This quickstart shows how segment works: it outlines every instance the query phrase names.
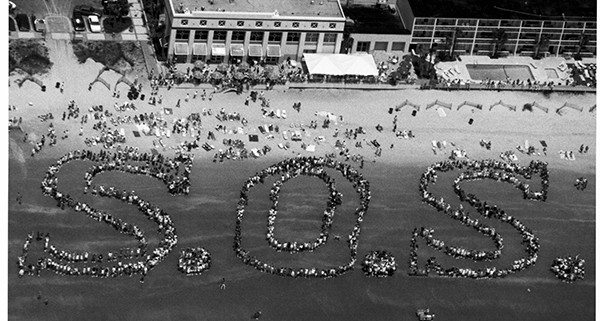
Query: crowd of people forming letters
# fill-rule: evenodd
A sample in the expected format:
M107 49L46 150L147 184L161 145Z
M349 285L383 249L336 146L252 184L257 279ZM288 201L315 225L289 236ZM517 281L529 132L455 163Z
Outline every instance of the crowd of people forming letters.
M166 257L177 243L175 228L168 214L161 209L138 197L135 192L120 191L113 187L93 186L91 182L96 175L108 171L118 171L140 175L146 175L157 178L167 185L170 194L189 194L189 176L194 155L180 153L172 159L156 154L139 153L137 148L130 147L113 153L103 151L77 150L70 152L59 159L55 164L50 166L41 184L43 194L57 200L57 205L63 209L67 206L78 212L82 212L92 219L106 223L122 234L133 236L140 244L136 249L128 251L129 255L123 255L123 251L109 252L106 256L96 253L69 251L61 250L50 244L50 238L48 234L44 237L44 252L49 256L40 258L35 264L26 264L29 247L33 239L33 233L29 234L24 246L22 255L18 258L19 275L39 275L40 270L48 269L62 275L86 275L94 277L116 277L124 275L130 276L142 274L141 283L149 271ZM90 189L92 194L104 197L115 198L133 205L150 220L157 224L159 233L163 235L157 247L150 251L143 231L138 227L74 199L68 194L57 190L58 174L62 166L74 160L88 160L101 163L91 167L85 174L85 193ZM117 265L109 266L90 265L86 263L101 263L104 257L108 261L117 261ZM140 261L123 263L120 259L136 257ZM77 263L85 263L85 266L76 266ZM128 162L139 163L133 166ZM38 234L38 241L42 239Z
M237 215L233 249L236 254L244 263L264 272L276 275L289 277L322 278L329 278L339 276L350 270L354 266L357 257L358 237L360 233L363 216L367 210L371 196L369 189L369 182L357 171L349 165L324 157L312 157L298 156L274 164L251 176L244 184L240 193L240 199L237 206ZM268 176L282 175L281 180L275 182L270 194L273 205L269 214L269 233L266 238L270 245L278 251L286 251L293 253L304 251L312 251L324 243L327 239L335 206L340 205L342 195L336 191L333 180L324 171L325 167L339 171L355 188L360 200L355 212L356 220L353 230L348 239L350 251L350 260L347 264L329 268L304 268L278 267L262 262L248 251L242 247L242 232L241 225L246 206L249 201L249 192L252 187L263 182ZM316 176L323 180L328 186L330 194L324 216L322 228L320 235L313 243L282 242L274 238L274 223L277 212L278 194L282 183L298 175L309 175Z
M540 244L539 240L527 226L495 205L491 205L471 193L467 193L459 186L462 181L489 179L510 183L522 192L525 199L545 201L549 184L548 178L547 163L539 161L531 161L528 167L492 160L475 161L471 160L448 160L431 165L421 177L419 189L424 202L454 219L492 239L496 247L495 251L486 251L474 250L450 245L439 239L434 239L434 232L432 228L423 227L414 229L411 241L410 266L409 275L427 275L432 270L441 276L462 277L478 279L504 277L510 274L526 269L537 261ZM417 263L417 238L423 238L428 246L455 258L467 258L477 261L491 261L498 258L504 245L503 239L493 227L488 226L478 219L473 219L461 204L458 209L454 209L441 198L437 198L428 191L429 183L437 181L437 171L446 172L455 169L466 169L454 180L454 191L459 197L461 201L465 201L481 215L487 218L494 218L509 224L521 234L527 256L514 261L509 268L488 267L480 270L452 267L445 270L433 257L428 259L424 269L419 269ZM532 191L529 186L518 179L517 174L531 180L532 174L539 174L541 179L541 191Z

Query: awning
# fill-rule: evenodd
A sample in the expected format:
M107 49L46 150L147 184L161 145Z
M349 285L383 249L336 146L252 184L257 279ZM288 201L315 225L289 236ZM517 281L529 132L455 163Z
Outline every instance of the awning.
M331 75L348 75L371 76L378 76L378 70L372 55L368 54L347 55L345 54L304 54L305 61L310 74Z
M230 52L231 56L244 56L244 49L243 44L231 44L230 47Z
M212 50L211 52L213 56L225 56L226 54L225 44L213 44L212 46Z
M175 55L188 55L189 51L189 48L188 43L178 43L176 42L174 46L174 51Z
M205 43L194 43L193 46L193 55L207 56L207 44Z
M262 45L252 44L250 44L248 50L248 55L252 57L262 57L263 52L262 51Z
M267 57L281 57L281 46L279 45L268 45L267 48Z

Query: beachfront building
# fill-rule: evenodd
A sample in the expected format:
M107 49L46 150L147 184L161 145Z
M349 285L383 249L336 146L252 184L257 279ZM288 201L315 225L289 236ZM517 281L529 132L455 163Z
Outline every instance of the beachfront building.
M345 31L346 35L346 40L343 53L358 53L362 52L376 55L379 53L389 53L400 54L407 51L411 36L411 28L414 18L407 0L341 0L342 8L347 19Z
M187 63L200 60L212 63L247 61L261 61L271 64L278 64L286 59L301 60L303 53L339 53L342 44L345 19L339 0L166 0L165 11L166 29L164 43L168 45L167 57L178 63Z
M414 21L410 49L428 48L447 51L459 55L485 55L498 57L514 55L529 56L538 58L552 56L571 56L596 57L596 39L597 25L596 21L535 20L448 18L416 17Z

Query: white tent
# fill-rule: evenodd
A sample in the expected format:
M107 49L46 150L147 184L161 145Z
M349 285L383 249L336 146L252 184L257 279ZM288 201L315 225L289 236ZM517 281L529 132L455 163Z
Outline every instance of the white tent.
M337 75L378 76L378 70L372 55L368 54L358 54L354 55L338 54L304 54L304 58L310 74L333 75Z

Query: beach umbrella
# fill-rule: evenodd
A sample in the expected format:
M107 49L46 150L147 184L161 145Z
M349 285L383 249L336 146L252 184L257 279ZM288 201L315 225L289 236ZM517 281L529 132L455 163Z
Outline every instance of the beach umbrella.
M411 66L410 62L403 60L402 62L401 60L399 67L397 68L397 72L403 77L407 77L410 73Z
M246 72L250 71L250 67L248 63L244 62L241 62L237 67L237 71L242 72Z
M279 68L269 65L270 66L266 66L264 72L264 76L270 78L276 78L280 76Z
M219 72L214 72L211 74L211 78L216 80L220 80L224 78L225 77L223 73Z
M245 75L241 72L235 72L233 76L233 78L237 80L241 80L245 78Z
M221 64L217 65L217 66L215 70L224 74L227 73L228 69L228 66L225 64Z
M193 74L194 78L198 79L202 79L204 77L204 73L202 71L198 70L194 71Z
M201 60L196 60L194 63L194 65L193 69L196 70L200 70L204 69L204 68L206 64Z

